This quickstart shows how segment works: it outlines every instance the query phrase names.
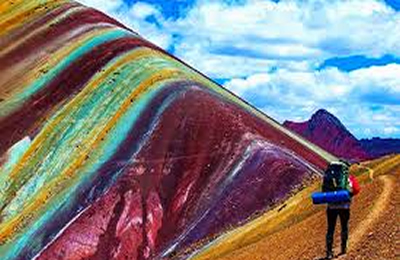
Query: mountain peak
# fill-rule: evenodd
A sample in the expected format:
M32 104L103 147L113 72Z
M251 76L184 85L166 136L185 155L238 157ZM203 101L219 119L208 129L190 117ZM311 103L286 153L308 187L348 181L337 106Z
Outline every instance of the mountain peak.
M320 109L314 113L309 121L311 125L317 125L321 123L325 124L329 123L334 125L346 131L348 131L338 118L328 111L324 109Z
M334 115L330 113L330 112L325 109L319 109L313 114L316 115L325 115L323 114L329 115L334 117Z
M347 129L336 116L324 109L319 109L313 114L309 120L300 123L285 121L284 126L299 134L305 138L337 156L349 159L362 160L370 158L359 142Z
M336 118L333 114L328 111L324 109L320 109L318 110L313 114L311 118L316 117L316 118L321 117L327 118L325 117L331 118L335 118L336 120Z

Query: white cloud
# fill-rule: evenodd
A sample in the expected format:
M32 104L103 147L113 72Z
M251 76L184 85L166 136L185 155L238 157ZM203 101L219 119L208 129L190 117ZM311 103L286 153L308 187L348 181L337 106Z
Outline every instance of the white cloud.
M383 130L385 134L390 135L396 134L400 132L400 128L391 126L387 127L386 126Z
M144 19L152 15L160 16L161 15L159 10L153 5L151 5L147 3L141 2L137 2L131 7L130 11L133 16L134 17L138 19Z
M119 15L121 21L128 26L132 28L141 35L148 40L161 47L162 48L167 49L171 45L172 41L172 37L167 30L164 30L164 28L158 26L156 23L145 20L149 17L154 18L157 23L161 25L165 22L164 18L162 14L158 8L154 5L138 1L131 6L127 11Z
M302 68L315 68L321 62L329 57L356 55L358 54L375 57L387 54L400 55L400 15L381 1L373 0L355 0L343 1L339 0L325 1L316 0L300 1L281 1L277 3L264 0L249 0L239 4L229 4L223 1L200 1L185 16L175 21L167 21L164 27L172 33L177 33L182 36L180 41L176 42L176 54L210 76L216 78L243 77L258 73L261 69L265 72L274 67L287 68L293 68L296 61L302 63Z

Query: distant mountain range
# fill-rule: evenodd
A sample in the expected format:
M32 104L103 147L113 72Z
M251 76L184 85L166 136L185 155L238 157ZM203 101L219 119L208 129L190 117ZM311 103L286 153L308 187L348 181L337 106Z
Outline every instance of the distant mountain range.
M400 139L388 138L383 138L375 137L377 138L367 139L361 139L360 142L363 148L374 158L383 156L388 154L395 153L400 153Z
M360 161L376 158L389 154L396 153L400 153L400 139L386 138L388 139L380 138L364 139L358 140L341 122L338 118L324 109L321 109L312 115L310 119L304 122L296 122L286 121L282 124L289 129L299 134L305 138L323 148L338 157L345 158L349 160Z

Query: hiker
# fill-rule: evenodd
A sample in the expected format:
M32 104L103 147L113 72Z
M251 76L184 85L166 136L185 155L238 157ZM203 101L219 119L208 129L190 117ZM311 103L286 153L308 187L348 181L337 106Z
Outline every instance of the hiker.
M331 259L334 257L333 252L333 244L335 227L338 216L340 218L341 226L341 250L340 255L345 255L347 250L348 230L348 226L350 215L350 209L351 199L347 202L328 203L327 210L327 220L326 249L326 259ZM343 190L348 190L350 193L350 197L354 196L351 183L355 181L353 177L350 180L349 173L350 164L343 160L331 162L324 174L322 188L322 192L327 192Z

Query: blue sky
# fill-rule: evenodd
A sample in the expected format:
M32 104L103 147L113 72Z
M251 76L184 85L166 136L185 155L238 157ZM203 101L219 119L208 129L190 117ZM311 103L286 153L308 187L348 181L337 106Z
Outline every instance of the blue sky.
M324 108L338 116L343 122L358 138L383 137L400 137L400 0L283 0L279 1L265 0L177 0L173 1L157 0L80 0L80 2L99 9L127 25L142 35L190 64L279 121L289 120L300 121L308 119L313 112L320 108Z

